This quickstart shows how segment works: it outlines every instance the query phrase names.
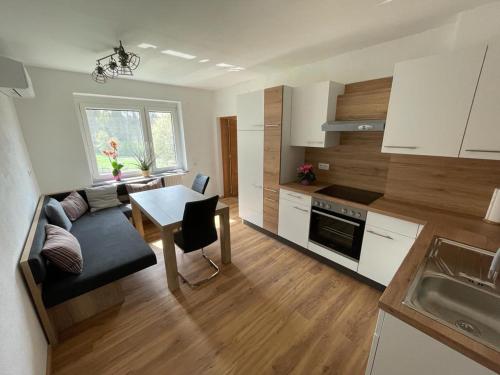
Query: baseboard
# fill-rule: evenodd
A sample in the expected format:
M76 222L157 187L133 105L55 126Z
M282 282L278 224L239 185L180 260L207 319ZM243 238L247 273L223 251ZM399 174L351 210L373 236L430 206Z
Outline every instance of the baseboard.
M51 375L52 371L52 346L50 343L47 348L46 370L45 374L47 375Z
M267 230L247 221L243 220L242 221L244 224L260 232L285 244L293 249L298 251L308 256L313 258L322 263L327 265L360 281L378 290L383 291L387 288L385 286L365 277L354 271L336 263L317 254L280 236L268 231Z

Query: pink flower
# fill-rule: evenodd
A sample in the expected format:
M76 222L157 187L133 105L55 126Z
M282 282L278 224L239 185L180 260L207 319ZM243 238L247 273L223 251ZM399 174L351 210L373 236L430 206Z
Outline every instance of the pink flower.
M110 138L110 141L109 139L108 143L112 149L117 150L119 146L119 144L118 140L114 138Z

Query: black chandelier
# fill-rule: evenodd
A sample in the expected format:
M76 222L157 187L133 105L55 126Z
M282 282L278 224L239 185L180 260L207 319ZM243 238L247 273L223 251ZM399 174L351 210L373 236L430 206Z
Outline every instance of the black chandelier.
M138 67L140 62L140 58L137 54L130 52L126 52L121 41L119 47L114 47L114 53L108 55L96 60L97 65L92 74L92 79L98 83L105 83L108 78L115 78L121 75L126 75L131 76L133 75L132 71ZM108 60L103 62L102 61L108 59Z

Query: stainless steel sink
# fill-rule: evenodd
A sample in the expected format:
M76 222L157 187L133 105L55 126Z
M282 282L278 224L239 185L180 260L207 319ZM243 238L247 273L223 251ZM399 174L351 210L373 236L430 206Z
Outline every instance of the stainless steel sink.
M494 253L442 238L434 238L427 257L417 274L410 287L403 303L409 307L462 333L500 352L500 286L492 283L487 277L488 272Z

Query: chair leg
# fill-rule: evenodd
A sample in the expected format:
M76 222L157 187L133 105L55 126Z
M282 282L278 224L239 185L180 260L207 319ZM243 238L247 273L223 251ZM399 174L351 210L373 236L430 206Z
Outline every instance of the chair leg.
M211 267L215 269L215 272L209 276L209 277L196 282L192 283L188 280L179 272L178 273L178 274L182 280L182 281L186 283L192 288L198 287L207 282L219 274L219 268L209 257L205 255L204 250L202 247L202 255L204 259L208 262Z

